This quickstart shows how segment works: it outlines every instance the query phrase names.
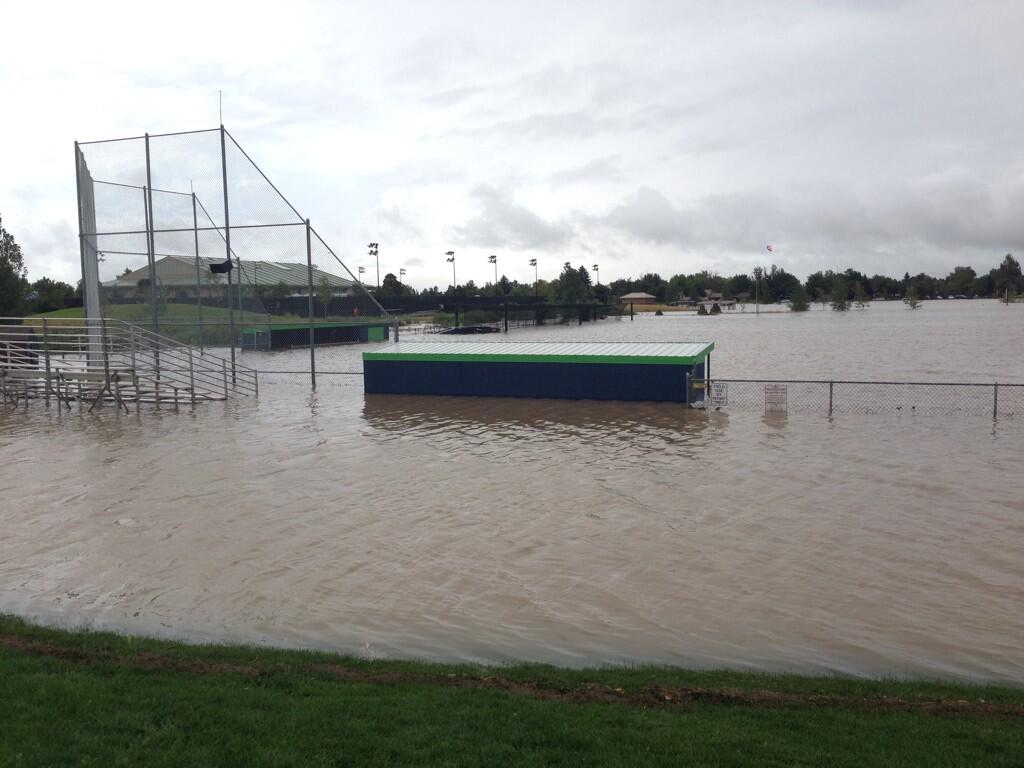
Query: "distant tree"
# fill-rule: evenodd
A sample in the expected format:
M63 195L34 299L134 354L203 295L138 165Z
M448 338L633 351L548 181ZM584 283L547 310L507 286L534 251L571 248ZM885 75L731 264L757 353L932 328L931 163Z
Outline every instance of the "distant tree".
M591 288L592 282L589 273L586 268L582 265L578 268L580 283L587 288Z
M317 299L321 302L325 321L328 317L329 305L330 301L333 295L333 289L330 282L326 276L321 276L316 288L316 293Z
M65 308L74 296L75 291L73 287L66 283L43 277L31 284L31 290L34 295L32 303L32 311L39 313L49 312Z
M800 284L800 280L787 271L772 264L764 277L764 291L767 303L775 303L787 298L795 286Z
M831 305L833 310L838 311L846 311L849 307L849 287L844 277L835 274L832 281L831 298Z
M904 303L912 310L919 308L921 304L916 286L912 283L910 283L903 298Z
M788 297L790 302L790 310L796 312L803 312L809 310L809 303L807 294L805 288L798 281L791 289Z
M498 283L498 286L501 291L502 295L507 297L511 294L513 287L512 282L503 274Z
M992 271L992 292L998 298L1005 298L1008 291L1016 291L1024 288L1021 265L1011 254L1006 254L999 267Z
M977 276L975 270L969 266L957 266L952 271L945 279L945 287L947 295L969 295Z
M3 228L0 217L0 316L20 316L24 314L27 308L26 303L26 296L28 292L27 274L21 249L11 234Z
M826 303L831 296L832 282L834 274L831 270L824 272L820 270L809 275L805 283L805 290L810 298L822 304Z
M567 261L563 266L563 270L558 279L555 290L556 301L563 304L576 304L585 300L588 293L588 287L583 281L582 277L583 271L582 267L578 270L572 267Z
M858 309L863 309L868 307L869 305L870 298L864 288L864 286L860 281L854 284L853 292L855 304Z
M728 297L735 298L744 293L749 295L752 291L752 284L750 276L745 274L737 274L727 279L723 288L723 294Z

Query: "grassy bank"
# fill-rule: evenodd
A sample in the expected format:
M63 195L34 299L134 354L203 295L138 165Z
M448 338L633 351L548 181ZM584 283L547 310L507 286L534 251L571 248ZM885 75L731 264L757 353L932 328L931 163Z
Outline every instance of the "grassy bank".
M0 616L0 765L17 765L567 765L1020 765L1024 750L1024 689L645 668L633 669L567 670L543 666L485 667L365 661L328 654L245 647L199 646L111 635L49 630Z

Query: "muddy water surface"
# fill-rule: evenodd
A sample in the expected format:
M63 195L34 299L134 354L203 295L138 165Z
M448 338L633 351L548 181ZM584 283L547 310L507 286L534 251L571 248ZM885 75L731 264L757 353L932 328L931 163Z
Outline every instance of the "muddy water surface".
M42 619L200 639L225 639L328 648L365 654L496 661L525 659L570 664L655 662L866 674L904 674L1024 681L1024 419L789 415L690 412L672 405L364 396L359 377L322 376L315 396L299 376L263 376L260 399L204 405L193 413L62 415L38 407L0 414L0 610ZM514 339L713 340L718 374L839 377L854 369L860 378L1024 381L1024 309L979 302L932 303L916 313L886 304L840 317L825 311L798 317L653 318L519 332ZM320 368L351 371L363 348L320 350ZM298 352L243 357L263 368L298 369L309 357Z

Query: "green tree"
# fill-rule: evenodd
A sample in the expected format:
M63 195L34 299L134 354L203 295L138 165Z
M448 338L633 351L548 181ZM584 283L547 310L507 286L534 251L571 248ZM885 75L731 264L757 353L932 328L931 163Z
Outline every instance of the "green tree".
M860 281L854 284L854 298L855 304L858 309L863 309L869 307L870 298L865 291L864 286Z
M846 311L849 307L849 287L845 278L839 275L833 275L831 291L831 305L833 310L838 311Z
M919 308L921 304L919 297L918 291L914 283L910 283L903 298L904 303L912 310Z
M563 270L558 279L555 291L557 302L565 304L576 304L585 300L588 292L588 287L583 281L583 267L578 270L572 267L567 261L563 266Z
M316 287L316 294L323 307L324 318L327 319L328 315L329 303L333 295L333 289L327 277L322 275Z
M69 284L44 277L30 284L31 290L35 295L32 308L33 312L42 313L49 312L65 308L70 300L74 297L75 289Z
M26 303L26 295L28 291L27 274L21 249L11 234L2 227L2 217L0 217L0 316L20 316L24 314L27 308Z
M791 289L788 297L790 302L790 310L796 312L803 312L809 310L809 302L806 290L798 281Z
M945 279L945 285L947 294L958 295L970 295L972 286L977 276L975 270L969 266L957 266L953 270Z
M1006 254L999 267L992 271L992 286L993 294L998 298L1005 298L1008 291L1015 291L1024 288L1024 280L1019 262L1010 254Z

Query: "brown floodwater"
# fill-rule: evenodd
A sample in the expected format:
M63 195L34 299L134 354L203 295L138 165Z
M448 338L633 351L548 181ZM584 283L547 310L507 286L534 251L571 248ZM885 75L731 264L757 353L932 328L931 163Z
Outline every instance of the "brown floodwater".
M315 395L301 376L262 376L260 398L202 405L193 412L63 414L41 407L0 413L0 610L63 625L83 625L198 640L225 640L324 648L369 655L493 661L530 660L572 665L646 662L812 672L912 675L1024 682L1024 418L778 414L692 411L670 404L365 396L359 376L322 376ZM707 318L665 317L513 332L514 339L711 340L717 344L712 363L718 375L1024 382L1024 304L1005 308L992 302L931 302L915 313L895 303L858 311ZM243 355L243 361L267 369L299 369L309 352ZM319 368L351 371L364 347L319 350Z

